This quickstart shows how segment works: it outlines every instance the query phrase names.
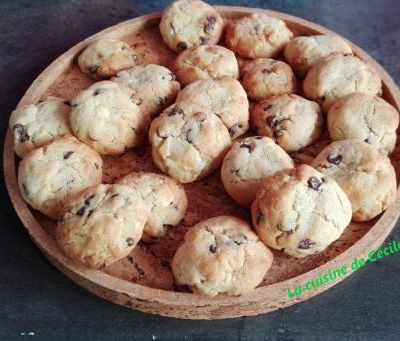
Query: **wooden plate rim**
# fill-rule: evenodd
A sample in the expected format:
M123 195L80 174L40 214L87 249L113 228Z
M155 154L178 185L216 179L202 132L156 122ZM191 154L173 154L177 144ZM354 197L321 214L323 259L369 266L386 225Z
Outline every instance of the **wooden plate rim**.
M394 226L399 216L400 210L400 186L397 191L396 200L363 237L352 246L335 258L316 268L303 274L281 282L255 289L252 293L239 297L232 297L220 296L212 298L189 293L180 293L147 287L119 279L97 270L86 269L72 264L63 254L59 252L53 239L48 235L37 221L19 193L16 174L16 160L13 149L13 141L9 128L6 135L3 155L5 182L13 205L20 219L32 239L55 266L65 273L71 278L93 292L103 297L107 296L93 288L100 287L127 296L139 301L159 304L161 308L179 306L179 308L191 310L193 315L188 317L172 311L157 311L160 315L188 318L223 318L257 314L285 307L307 299L324 291L336 284L346 277L340 279L293 299L289 299L287 295L287 289L293 287L297 284L301 284L321 273L337 268L352 261L354 257L366 257L369 251L381 245ZM20 101L18 105L37 101L44 92L43 85L46 78L53 73L66 68L65 58L74 56L89 43L103 36L137 23L143 23L157 19L161 16L161 11L125 21L101 31L85 39L68 50L55 60L36 78ZM258 12L277 17L294 24L300 25L321 33L337 34L321 26L300 18L279 12L261 9L230 6L215 6L221 12L243 14ZM379 73L383 81L387 97L395 107L400 108L400 92L390 76L386 72L372 57L351 42L347 40L352 47L354 53L374 67ZM221 315L209 317L205 312L193 313L194 307L199 309L203 307L215 308L241 306L241 304L254 305L254 311L246 310L243 314L236 312L222 311ZM142 306L134 306L138 310L153 312ZM72 274L82 277L86 280L81 282ZM261 300L267 303L257 308ZM269 306L268 299L272 302Z

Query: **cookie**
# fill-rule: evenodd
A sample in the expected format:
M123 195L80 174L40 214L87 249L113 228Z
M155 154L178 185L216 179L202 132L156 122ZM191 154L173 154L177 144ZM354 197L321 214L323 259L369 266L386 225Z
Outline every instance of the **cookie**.
M211 6L199 0L179 0L174 2L164 10L160 24L160 31L163 39L170 49L176 52L180 52L189 48L196 46L210 44L217 44L221 37L223 31L224 23L220 14Z
M249 207L254 200L257 189L259 188L264 179L283 169L290 168L294 166L293 162L289 155L271 139L267 137L257 136L253 137L249 137L234 143L229 151L224 158L221 170L221 179L228 194L238 203L243 206Z
M12 131L14 139L14 149L17 155L21 158L33 149L38 148L51 141L56 137L66 134L71 133L69 122L70 107L68 102L62 99L54 97L49 97L36 105L31 104L19 106L12 113L9 122L9 126Z
M181 84L185 86L198 80L207 79L216 79L226 75L237 79L239 76L239 72L238 63L233 52L224 47L216 45L203 45L188 49L180 54L178 56L173 62L172 68L175 72Z
M255 101L259 101L274 96L285 94L295 93L297 88L297 80L290 66L284 62L266 58L259 58L247 63L246 63L242 69L242 83L250 98Z
M68 199L63 209L63 214L56 228L56 242L65 255L76 262L92 268L100 268L106 266L127 256L136 246L142 235L146 219L146 207L139 195L132 189L125 185L110 185L100 184L86 189Z
M237 296L251 292L256 286L260 284L273 262L273 254L259 239L246 222L231 216L219 216L201 222L188 230L181 245L178 249L172 261L171 266L177 285L187 285L196 293L211 296L222 294Z
M192 106L187 102L182 102L171 106L164 111L161 115L154 119L150 127L149 136L152 148L152 154L153 160L160 170L182 183L189 183L205 177L218 167L231 143L231 139L228 130L217 116L205 109L201 109L197 106Z
M312 163L314 167L327 176L331 177L337 181L337 182L346 193L351 202L354 221L367 221L375 217L387 209L388 206L395 200L396 192L396 176L395 171L388 157L380 153L374 148L366 142L359 140L345 140L333 142L323 150L321 152Z
M142 239L146 241L150 241L164 236L170 228L176 225L181 221L185 214L187 206L187 198L183 186L174 180L164 175L155 173L146 173L142 172L138 173L133 172L126 175L119 179L116 184L124 184L135 190L143 199L148 211L146 224L144 230Z
M119 71L132 67L138 62L138 56L132 48L125 42L118 40L105 38L97 41L89 45L78 57L78 63L81 71L97 80L108 78L112 76Z
M233 21L227 24L226 31L226 44L228 48L235 52L239 56L247 58L272 58L278 55L294 35L286 26L285 22L277 18L271 17L264 14L254 13Z
M332 140L360 139L366 142L385 153L390 153L395 147L397 136L396 131L399 124L399 113L394 107L379 97L374 96L362 93L353 93L335 102L328 113L327 119L330 136Z
M106 155L115 155L120 154L127 150L140 144L143 140L147 132L150 121L149 117L141 112L136 104L131 101L129 88L123 87L112 81L101 81L90 86L75 97L72 102L72 108L70 116L71 127L74 134L80 140L88 145L101 154Z
M323 251L333 242L338 239L351 220L351 205L345 193L334 180L307 165L301 165L295 168L280 171L265 180L257 193L256 198L252 206L252 218L256 233L265 244L275 249L282 250L287 254L296 258L300 258Z
M31 206L52 219L57 219L60 213L65 200L70 195L80 191L87 187L100 183L102 176L102 159L96 152L70 135L56 138L51 142L26 154L19 164L18 175L18 183L21 194L24 200Z
M355 56L349 55L336 54L324 59L309 70L303 84L304 93L306 97L319 103L325 112L328 112L333 103L343 97L355 92L360 92L372 95L376 95L381 93L381 80L377 72L365 62Z
M197 81L185 87L178 95L176 102L187 102L192 106L205 107L218 116L227 128L233 140L234 139L245 133L249 127L249 104L246 93L239 81L230 77L223 77L214 81L210 79Z
M331 34L323 35L304 36L296 37L289 41L284 50L284 54L287 61L299 77L304 77L311 67L330 55L338 53L345 54L352 54L352 50L348 43L338 36Z
M283 95L271 98L260 102L254 106L251 114L253 123L259 135L267 136L273 138L286 152L295 152L317 141L321 134L323 126L323 116L320 108L318 104L293 94L288 95Z
M138 106L140 110L143 114L155 117L167 107L173 103L180 89L180 85L175 76L170 70L163 66L152 64L136 65L129 69L118 72L111 80L125 86L129 87L133 92L133 100Z

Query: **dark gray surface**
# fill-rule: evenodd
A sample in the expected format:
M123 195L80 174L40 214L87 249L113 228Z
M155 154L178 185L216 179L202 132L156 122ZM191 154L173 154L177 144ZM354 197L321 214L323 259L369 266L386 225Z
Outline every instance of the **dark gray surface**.
M3 183L1 183L0 230L0 339L105 339L109 340L132 339L156 340L169 339L195 340L213 339L276 340L319 339L332 340L337 339L384 340L399 339L400 311L399 303L400 289L400 255L393 255L380 262L365 267L332 289L307 301L285 309L260 316L219 321L188 321L164 318L129 310L104 301L76 285L53 267L29 239L11 206ZM1 134L5 134L9 114L32 81L53 59L83 38L123 20L160 10L166 5L167 1L90 0L86 1L44 1L2 0L0 4L0 81ZM284 12L316 22L338 32L364 49L380 62L398 83L400 82L400 31L398 22L400 15L400 2L396 0L318 1L301 0L271 1L254 1L208 1L214 4L239 5L266 8ZM387 240L400 239L400 231L397 227Z

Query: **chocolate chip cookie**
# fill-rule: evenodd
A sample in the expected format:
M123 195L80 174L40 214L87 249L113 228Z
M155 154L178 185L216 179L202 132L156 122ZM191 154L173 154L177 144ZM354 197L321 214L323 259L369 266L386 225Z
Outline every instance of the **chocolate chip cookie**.
M381 80L377 72L365 62L353 55L348 55L336 54L324 59L311 68L306 77L303 84L304 93L306 97L319 103L325 112L328 112L333 103L343 97L355 92L360 92L372 95L376 95L381 93Z
M233 21L227 24L226 31L226 43L229 48L241 57L250 58L273 58L281 52L293 36L293 34L286 26L284 21L264 14L254 13Z
M139 145L145 138L150 122L149 116L141 112L136 104L132 101L130 96L131 92L128 88L121 86L114 82L110 81L102 81L94 84L79 94L73 99L70 120L72 130L75 136L101 154L106 155L115 155L123 153L129 148Z
M176 102L186 102L195 107L205 107L220 118L222 122L227 128L233 140L245 133L249 127L249 104L246 93L239 81L230 77L223 77L216 80L209 79L197 81L185 87L178 95Z
M286 152L295 152L317 141L321 134L323 126L323 116L320 108L318 104L293 94L278 96L262 101L255 105L252 111L252 117L253 123L259 135L267 136L273 138Z
M333 142L322 151L311 164L326 176L333 177L346 193L351 202L354 221L367 221L375 217L384 211L394 201L396 194L396 176L395 171L388 157L384 155L367 143L361 140L346 140L342 141Z
M256 136L254 137L249 137L234 143L224 159L221 170L221 179L228 194L239 204L248 207L254 201L256 192L265 178L270 176L280 170L293 167L293 162L289 155L278 145L273 142L269 137Z
M67 197L72 194L80 191L87 187L100 183L102 176L102 159L98 154L86 145L79 142L76 138L66 134L65 136L56 138L51 142L43 146L28 153L19 164L18 175L18 183L21 194L25 201L31 206L49 217L53 219L57 219L64 203Z
M136 246L142 235L146 219L146 208L144 202L134 190L125 185L110 185L100 184L89 188L69 198L64 207L64 212L56 228L56 240L63 253L74 261L92 268L101 268L127 256Z
M361 93L353 93L335 102L328 113L327 119L330 136L332 140L360 139L366 142L387 154L394 150L397 138L396 130L399 124L399 114L397 110L383 99L379 97Z
M150 64L145 64L143 65L139 65L123 71L118 72L111 80L125 86L129 87L133 92L133 100L143 114L155 117L167 107L173 103L180 89L180 85L175 76L169 69L160 65Z
M154 173L132 172L119 179L116 184L124 184L135 190L142 198L147 208L147 219L142 239L148 242L152 241L164 236L168 230L179 223L185 214L187 206L187 199L185 191L182 185L177 182L173 179L161 174Z
M252 206L252 218L256 233L265 244L275 249L281 250L294 257L300 258L323 251L333 242L338 239L351 220L351 205L345 193L333 179L321 173L307 165L301 165L295 168L280 171L265 180L257 193L256 198Z
M284 62L266 58L259 58L245 64L241 71L242 75L242 83L250 98L255 101L259 101L274 96L285 94L295 93L297 88L297 80L290 66Z
M219 216L199 223L190 229L186 234L183 242L177 251L172 261L171 266L177 285L188 285L194 292L205 295L212 296L223 294L234 296L245 294L252 291L256 286L260 284L273 262L273 254L258 238L247 223L237 218L229 216Z
M59 98L53 97L49 97L35 105L31 104L17 107L11 114L9 122L9 126L12 131L14 139L14 149L17 155L22 157L30 151L41 146L51 141L56 137L66 134L71 134L69 119L70 109L69 102Z
M202 1L196 0L177 0L167 7L163 12L160 24L160 31L163 39L170 49L176 52L180 52L194 46L209 44L217 44L222 34L224 26L224 22L221 16L216 9Z
M125 42L118 40L105 38L97 41L89 45L78 57L78 63L81 69L81 71L95 79L98 80L111 77L116 73L121 70L129 68L137 64L139 58L133 49Z
M189 183L200 179L208 175L218 167L231 143L231 139L228 130L217 116L210 112L205 108L200 110L199 106L193 106L187 102L180 102L166 109L161 115L154 119L151 125L149 133L149 138L151 143L153 160L158 167L165 173L182 183Z
M238 63L233 52L224 47L216 45L201 45L203 46L194 47L182 52L173 62L172 68L176 73L180 83L184 86L198 80L205 79L216 79L223 76L227 76L235 78L239 78L239 72Z
M286 46L284 52L285 58L299 77L304 77L311 67L330 55L339 53L344 54L352 54L352 50L348 43L338 36L330 34L322 35L302 36L293 38Z

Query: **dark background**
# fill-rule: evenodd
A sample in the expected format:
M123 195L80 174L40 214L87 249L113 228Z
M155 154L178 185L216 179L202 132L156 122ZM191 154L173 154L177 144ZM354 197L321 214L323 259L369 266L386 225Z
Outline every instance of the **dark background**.
M132 339L156 340L169 339L191 340L220 339L246 340L267 339L276 340L321 339L398 340L400 320L400 255L393 255L363 268L329 291L292 307L259 316L218 321L187 321L160 317L129 310L104 301L79 287L52 266L30 240L11 205L3 182L1 182L0 229L0 339L10 340L15 339L105 339L109 340ZM9 115L30 84L49 63L67 49L86 37L121 21L163 9L169 1L124 0L48 1L0 0L0 117L2 140L6 131ZM208 1L211 4L252 6L280 11L313 21L337 32L363 48L385 67L398 84L400 80L400 0L347 0ZM400 239L400 229L396 227L388 240Z

